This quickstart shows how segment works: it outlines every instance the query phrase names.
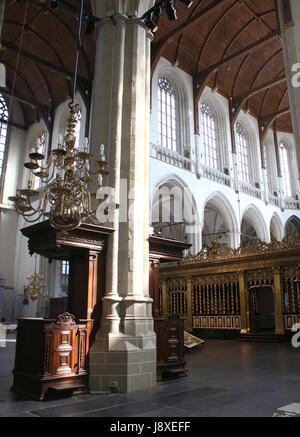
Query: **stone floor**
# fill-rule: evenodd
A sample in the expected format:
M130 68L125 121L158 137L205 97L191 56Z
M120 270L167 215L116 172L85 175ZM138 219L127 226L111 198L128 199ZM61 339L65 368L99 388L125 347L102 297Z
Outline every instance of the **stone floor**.
M112 417L187 417L198 416L202 417L233 416L267 417L300 415L300 351L292 348L290 344L271 344L247 343L236 341L221 341L211 340L206 342L204 348L187 353L187 357L189 373L187 377L167 382L160 382L154 391L125 395L81 395L57 401L40 402L24 399L9 391L12 381L11 371L14 357L14 343L9 343L6 348L0 348L0 416L26 417L35 416L48 417L67 416Z

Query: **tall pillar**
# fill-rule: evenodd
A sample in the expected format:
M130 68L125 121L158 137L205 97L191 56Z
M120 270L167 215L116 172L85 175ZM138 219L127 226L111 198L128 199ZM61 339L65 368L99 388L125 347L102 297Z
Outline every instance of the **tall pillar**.
M232 152L233 171L234 179L234 188L237 194L239 191L239 180L238 167L237 154L234 152Z
M267 169L266 167L262 167L263 185L264 200L267 205L269 202L269 193L268 178Z
M110 163L110 174L104 184L115 190L115 202L121 206L110 214L107 225L115 230L108 243L105 295L103 299L101 325L90 353L90 391L95 392L105 392L113 388L123 393L153 388L156 384L156 338L154 333L152 313L152 300L149 295L149 142L150 88L150 48L152 35L138 18L154 4L153 0L134 0L127 2L120 0L108 0L104 2L94 1L95 13L102 19L99 23L93 96L91 130L91 151L95 154L98 144L105 144L107 158Z
M299 0L277 0L279 20L280 24L284 59L287 78L290 102L291 112L293 124L293 130L295 138L298 169L300 169L300 82L299 78L300 62L300 4Z
M200 133L195 133L194 136L195 140L196 160L196 175L199 180L203 175L203 166L202 168L203 160L203 144L202 137Z

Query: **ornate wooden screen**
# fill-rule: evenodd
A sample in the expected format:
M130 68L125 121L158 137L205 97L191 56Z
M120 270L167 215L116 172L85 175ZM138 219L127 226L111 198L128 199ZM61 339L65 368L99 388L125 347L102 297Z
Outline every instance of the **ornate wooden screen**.
M240 329L240 305L239 282L239 278L237 273L226 273L220 274L200 276L192 278L192 292L193 324L195 328L235 329Z
M282 335L293 327L293 323L300 323L300 239L286 237L281 242L275 241L268 244L260 241L254 241L249 247L233 249L215 242L203 249L195 256L189 256L178 262L164 264L160 266L160 278L163 284L162 289L163 313L172 312L186 317L185 329L190 330L194 328L217 330L240 330L242 334L248 334L253 328L253 320L256 316L261 317L259 297L264 287L272 287L274 295L274 304L275 334Z
M170 314L176 314L180 316L184 316L187 311L187 302L186 298L187 286L187 282L186 278L180 278L178 279L172 279L168 281L167 286L168 291L169 295L169 310Z
M295 265L282 268L281 276L282 282L281 293L283 308L285 328L290 330L295 323L300 323L300 265Z

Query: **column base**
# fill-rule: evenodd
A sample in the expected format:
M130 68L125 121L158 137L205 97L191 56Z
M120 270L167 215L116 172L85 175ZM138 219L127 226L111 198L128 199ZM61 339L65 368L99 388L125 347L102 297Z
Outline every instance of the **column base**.
M122 393L128 393L143 390L148 390L153 389L156 385L156 339L155 335L139 337L132 337L121 335L114 335L110 334L105 338L97 337L90 351L90 359L89 368L90 372L89 383L90 392L95 393L105 393L112 391Z

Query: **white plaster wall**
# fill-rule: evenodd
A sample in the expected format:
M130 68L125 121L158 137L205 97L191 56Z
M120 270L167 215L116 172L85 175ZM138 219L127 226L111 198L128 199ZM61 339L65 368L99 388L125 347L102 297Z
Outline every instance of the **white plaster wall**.
M19 217L15 211L10 209L13 205L8 199L9 196L15 195L17 187L20 186L23 172L24 152L26 142L27 132L14 126L10 125L8 129L7 148L7 155L5 176L4 181L2 202L3 206L0 213L0 278L5 279L5 298L3 310L3 315L8 321L13 320L14 316L16 303L15 280L15 261L17 242ZM20 125L24 124L23 114L18 103L13 103L11 110L11 121Z
M182 186L187 186L195 202L199 219L196 230L198 234L195 238L196 246L195 253L201 245L201 235L203 224L205 206L208 200L215 198L227 211L231 211L232 217L233 236L231 238L231 245L235 247L239 246L241 225L244 215L251 217L260 238L265 241L270 241L270 229L271 219L275 216L278 232L282 238L286 222L294 215L300 218L300 210L283 210L264 201L240 192L236 192L233 188L222 185L202 177L199 179L194 172L181 169L152 157L150 161L150 203L158 186L166 181L174 180ZM157 116L158 109L157 104L157 82L161 74L170 75L171 80L174 77L183 82L186 89L191 115L189 119L191 134L193 130L193 85L192 78L178 67L174 67L166 60L161 57L153 77L152 89L151 136L149 141L153 144L158 144L157 125L158 121ZM228 164L230 177L234 177L234 164L231 141L229 111L229 101L217 92L206 87L199 103L199 115L201 102L206 102L213 105L213 109L223 113L217 117L222 119L223 125L217 127L222 130L220 137L224 148L223 164ZM263 195L264 183L261 159L258 120L249 113L241 111L237 120L244 125L249 135L250 147L250 157L252 169L252 183L258 182ZM295 192L299 192L297 177L298 173L295 162L295 144L294 135L278 132L278 142L285 139L291 147L292 152L291 161L293 166L292 171L294 178ZM266 144L272 148L272 155L271 166L273 191L279 189L279 183L277 175L277 171L274 167L275 161L274 140L271 130L266 139ZM195 152L195 143L192 139L193 151ZM203 159L203 154L199 153L200 159ZM195 161L196 156L194 152L192 157ZM200 150L201 148L201 132L200 134Z
M9 287L11 296L10 305L7 305L7 319L18 317L34 317L38 309L38 303L30 300L28 306L23 306L23 287L26 283L29 276L34 273L35 259L28 254L27 238L23 237L20 230L30 225L26 222L13 211L8 210L4 213L0 214L0 243L1 247L0 256L0 277L6 279L6 286ZM41 121L30 126L27 132L11 127L9 141L9 149L4 194L7 204L12 205L7 199L8 196L15 195L17 186L24 187L28 181L29 171L24 168L23 164L28 158L29 149L34 146L36 140L46 128L45 122ZM40 257L38 257L38 272L44 276L47 289L47 293L54 297L60 294L60 284L57 283L57 268L56 263L49 267L46 263L41 263ZM66 101L56 109L55 114L52 148L57 146L59 135L62 134L69 114L68 101ZM86 112L85 105L79 93L76 100L80 105L82 112L80 135L80 144L83 144L85 132ZM13 114L17 114L16 110Z

